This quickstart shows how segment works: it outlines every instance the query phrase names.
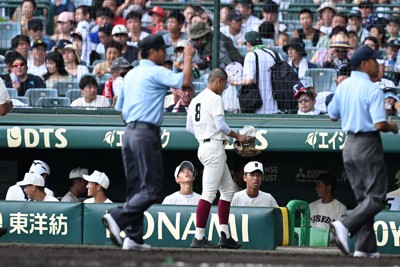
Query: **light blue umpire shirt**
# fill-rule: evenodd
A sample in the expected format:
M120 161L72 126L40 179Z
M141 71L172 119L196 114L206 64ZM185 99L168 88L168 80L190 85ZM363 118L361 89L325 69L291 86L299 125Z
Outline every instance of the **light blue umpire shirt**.
M331 119L337 119L341 118L341 123L343 131L356 133L377 131L375 123L386 121L386 112L384 106L384 95L377 85L372 82L368 74L360 71L352 71L351 76L338 85L333 98L328 107L328 114Z
M157 126L161 126L163 115L163 105L166 92L170 87L177 88L181 88L183 81L183 73L175 73L161 66L156 65L152 60L144 59L140 61L139 65L127 73L127 74L124 78L124 85L116 103L115 110L122 112L122 116L126 123L135 122L135 121L146 122Z

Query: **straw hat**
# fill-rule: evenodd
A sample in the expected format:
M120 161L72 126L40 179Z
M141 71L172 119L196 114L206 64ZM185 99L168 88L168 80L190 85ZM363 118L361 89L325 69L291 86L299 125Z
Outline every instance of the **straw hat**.
M349 40L347 36L344 34L338 34L334 36L333 40L330 45L331 48L351 48L349 44Z

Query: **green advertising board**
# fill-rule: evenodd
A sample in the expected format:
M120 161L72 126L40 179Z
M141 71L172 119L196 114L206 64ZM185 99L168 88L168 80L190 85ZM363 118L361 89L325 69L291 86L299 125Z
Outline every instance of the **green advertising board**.
M82 244L82 208L80 203L70 203L19 201L0 201L0 225L7 227L8 233L0 239L0 242L13 243L29 243L62 244Z
M242 243L244 249L274 250L277 246L282 244L283 231L281 210L274 208L258 208L232 207L229 219L230 229L232 237ZM155 247L176 247L189 248L195 232L195 224L196 206L153 205L145 213L145 225L144 236L145 242ZM84 205L84 223L83 244L112 245L109 235L101 222L101 218L107 210L118 204L92 204L88 205ZM215 243L219 241L217 207L213 205L206 229L207 238Z

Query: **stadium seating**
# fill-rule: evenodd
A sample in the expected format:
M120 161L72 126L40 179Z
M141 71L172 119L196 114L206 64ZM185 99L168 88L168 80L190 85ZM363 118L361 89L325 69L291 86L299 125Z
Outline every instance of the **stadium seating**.
M65 96L66 92L70 89L79 89L79 82L75 81L59 81L54 84L54 88L58 90L58 95L61 96Z
M16 98L18 95L18 91L16 89L12 88L7 88L8 93L11 99Z
M69 89L66 93L66 97L70 98L71 103L72 102L77 99L81 97L82 97L82 93L80 89Z
M69 107L71 103L71 101L69 97L40 97L38 101L38 102L37 106L42 107Z
M38 106L38 101L40 97L56 97L58 96L58 92L57 89L39 88L34 88L32 89L28 89L25 94L25 96L29 98L31 107L32 106Z
M335 69L323 68L315 68L313 69L308 69L305 74L305 76L311 77L313 79L314 87L316 92L329 91L334 92L336 88L336 83L334 79L337 78L337 73Z
M17 35L21 34L21 23L15 22L0 22L0 37L1 35L0 42L0 50L7 50L11 48L11 39Z
M23 96L17 96L13 98L20 101L24 104L29 105L30 105L30 101L29 97Z

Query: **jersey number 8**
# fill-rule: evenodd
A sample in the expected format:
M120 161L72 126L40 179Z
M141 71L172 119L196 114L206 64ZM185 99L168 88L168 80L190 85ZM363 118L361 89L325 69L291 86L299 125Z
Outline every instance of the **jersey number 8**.
M200 116L201 104L199 103L197 103L195 107L195 112L196 110L195 115L195 121L198 122L200 121Z

